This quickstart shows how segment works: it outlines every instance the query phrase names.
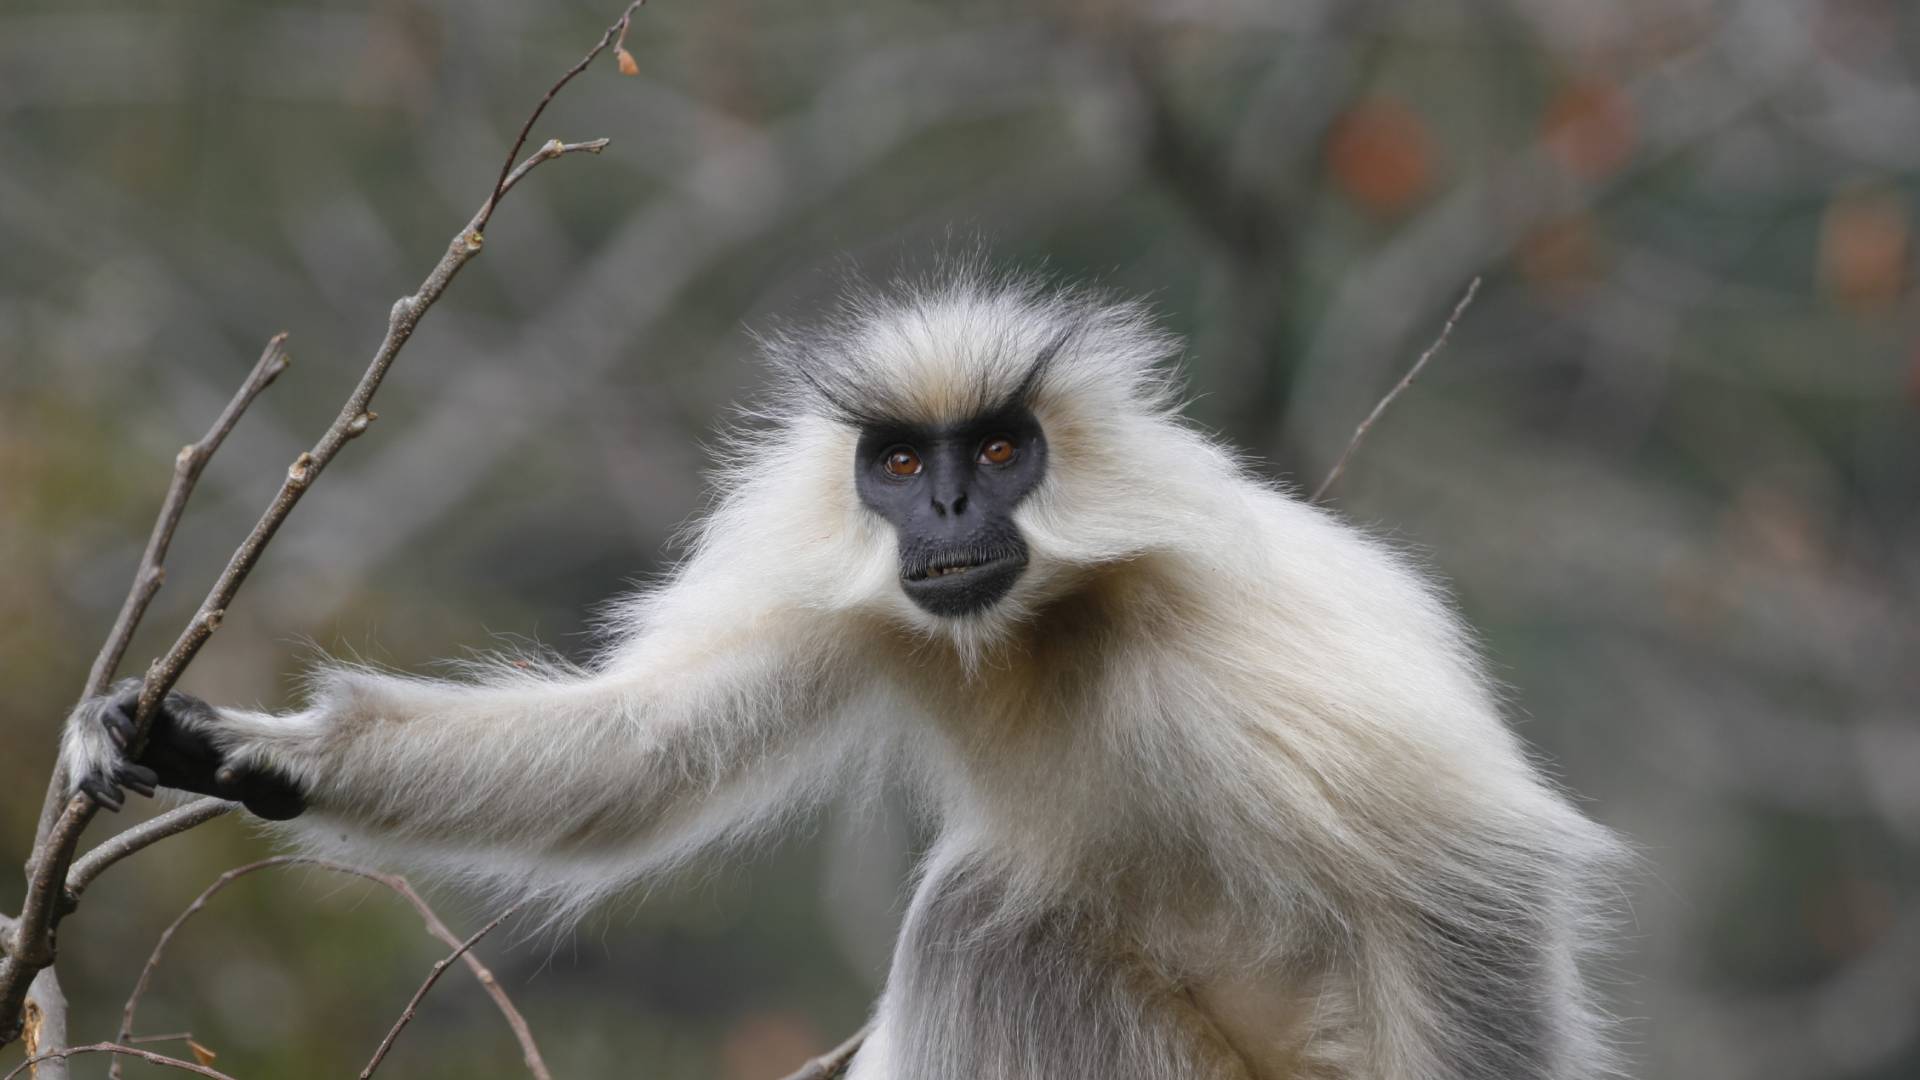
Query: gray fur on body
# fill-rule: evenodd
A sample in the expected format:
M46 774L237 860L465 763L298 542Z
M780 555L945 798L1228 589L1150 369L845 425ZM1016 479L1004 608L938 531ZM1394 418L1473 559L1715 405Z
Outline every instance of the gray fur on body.
M288 716L220 709L216 735L235 760L266 764L306 786L311 812L284 829L303 848L454 873L577 906L888 770L908 777L940 830L902 932L873 1037L854 1062L855 1080L1309 1080L1579 1080L1607 1072L1602 1023L1583 974L1620 848L1540 775L1503 722L1464 629L1409 561L1327 513L1250 476L1233 454L1178 420L1164 362L1174 349L1139 307L963 274L940 286L858 301L823 334L769 343L783 389L729 448L717 502L673 576L617 608L605 653L584 668L498 663L446 681L333 666L315 675L308 708ZM855 417L941 423L1022 391L1048 438L1048 474L1015 513L1031 562L1007 598L978 616L932 617L901 595L893 534L852 492ZM65 749L76 775L109 764L114 750L77 717Z

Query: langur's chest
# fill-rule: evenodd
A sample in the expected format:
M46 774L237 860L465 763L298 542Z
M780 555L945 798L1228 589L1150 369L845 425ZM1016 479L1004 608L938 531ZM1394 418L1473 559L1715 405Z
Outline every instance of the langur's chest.
M1146 959L1125 927L1091 913L1099 908L1028 894L974 863L933 869L914 900L900 939L889 987L887 1042L892 1076L947 1080L993 1078L1156 1080L1252 1076L1275 1080L1289 1073L1241 1069L1241 1058L1187 987Z

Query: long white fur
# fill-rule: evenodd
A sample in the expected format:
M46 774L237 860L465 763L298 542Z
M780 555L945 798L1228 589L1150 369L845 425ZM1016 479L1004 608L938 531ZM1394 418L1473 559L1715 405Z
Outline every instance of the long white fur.
M1176 348L1140 307L962 272L940 284L859 300L822 333L770 342L782 389L731 449L714 509L697 525L690 555L666 581L618 607L605 653L583 669L503 663L456 682L337 667L315 676L309 708L283 717L223 709L221 738L233 754L287 771L309 787L312 811L288 828L306 846L478 875L580 904L889 767L911 776L938 828L857 1080L1356 1077L1389 1080L1595 1077L1610 1068L1583 968L1618 845L1542 778L1502 719L1464 628L1407 560L1330 515L1252 477L1230 452L1179 420L1165 364ZM858 502L852 482L856 414L951 421L1013 392L1032 375L1027 398L1050 444L1047 476L1016 513L1032 562L1009 596L983 615L941 619L914 608L899 588L892 529ZM76 771L100 747L73 739Z

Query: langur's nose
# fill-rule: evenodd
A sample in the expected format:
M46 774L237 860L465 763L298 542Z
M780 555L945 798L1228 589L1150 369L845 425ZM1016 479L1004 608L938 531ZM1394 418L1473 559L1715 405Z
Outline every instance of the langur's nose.
M950 514L957 515L965 512L967 505L967 495L963 492L943 496L937 495L931 499L932 506L937 515L944 517Z

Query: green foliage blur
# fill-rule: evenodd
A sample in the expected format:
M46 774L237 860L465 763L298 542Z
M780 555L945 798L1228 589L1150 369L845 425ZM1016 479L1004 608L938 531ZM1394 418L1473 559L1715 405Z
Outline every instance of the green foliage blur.
M1643 852L1612 987L1641 1078L1908 1078L1920 1073L1920 324L1912 232L1920 180L1920 10L1899 0L1442 0L1051 0L1047 2L652 0L628 39L639 74L623 79L609 54L561 96L532 137L613 138L607 154L550 163L505 202L477 259L423 324L376 404L382 419L315 485L182 685L219 703L294 704L302 666L319 651L412 669L520 639L583 656L597 603L668 565L674 531L701 507L703 444L759 383L749 332L819 313L852 281L918 272L958 252L1148 297L1189 344L1190 415L1254 455L1273 478L1310 490L1476 273L1487 283L1447 350L1374 429L1333 500L1446 576L1511 692L1511 714L1557 775ZM583 0L13 0L0 27L0 865L25 857L62 720L120 601L179 446L200 435L271 332L291 330L294 361L207 471L126 671L163 652L293 459L329 421L403 296L481 201L525 112L619 10ZM506 931L480 949L527 1014L557 1076L774 1080L857 1026L879 984L916 836L887 796L630 896L568 932ZM251 878L223 894L175 940L141 1014L142 1033L192 1032L237 1077L354 1076L441 948L398 901L362 884L295 870ZM227 819L148 851L105 877L61 932L74 1042L106 1038L156 934L220 871L274 850L251 826ZM439 985L383 1076L525 1076L509 1033L459 970ZM461 933L491 912L445 888L431 894ZM18 910L19 878L0 872L0 911Z

